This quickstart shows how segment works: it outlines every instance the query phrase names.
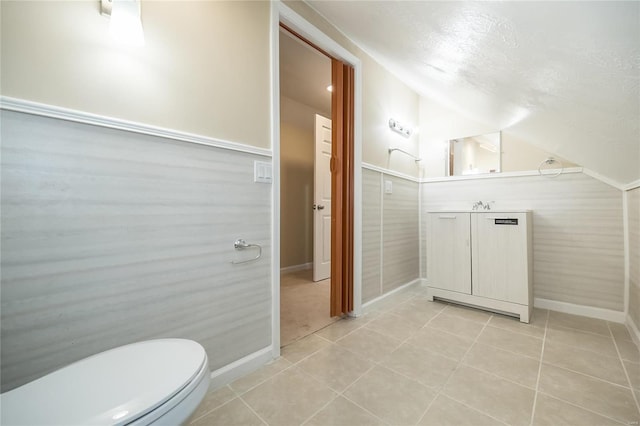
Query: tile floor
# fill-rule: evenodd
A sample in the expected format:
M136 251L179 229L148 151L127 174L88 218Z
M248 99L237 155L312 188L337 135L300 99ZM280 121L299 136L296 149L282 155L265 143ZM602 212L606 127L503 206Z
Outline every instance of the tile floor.
M193 417L192 425L417 425L639 425L640 355L625 327L619 324L543 310L535 310L533 321L529 326L509 317L438 302L428 302L421 288L388 297L359 318L341 320L283 349L281 357L257 371L209 394Z

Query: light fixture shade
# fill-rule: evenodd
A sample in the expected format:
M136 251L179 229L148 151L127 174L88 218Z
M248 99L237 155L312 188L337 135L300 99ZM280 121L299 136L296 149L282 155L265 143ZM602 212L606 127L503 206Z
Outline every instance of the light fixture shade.
M120 43L140 47L144 46L145 43L140 14L140 2L137 0L112 0L112 7L110 25L109 30L111 37Z
M412 132L411 128L402 124L398 121L392 118L390 118L388 123L391 130L392 130L398 133L407 138L411 136Z

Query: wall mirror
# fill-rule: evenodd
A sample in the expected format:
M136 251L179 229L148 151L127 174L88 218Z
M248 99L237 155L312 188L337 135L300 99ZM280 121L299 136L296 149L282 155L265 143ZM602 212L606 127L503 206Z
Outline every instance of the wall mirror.
M501 171L501 132L466 137L449 140L448 145L448 154L446 157L446 166L447 176L461 176L491 173L497 173Z

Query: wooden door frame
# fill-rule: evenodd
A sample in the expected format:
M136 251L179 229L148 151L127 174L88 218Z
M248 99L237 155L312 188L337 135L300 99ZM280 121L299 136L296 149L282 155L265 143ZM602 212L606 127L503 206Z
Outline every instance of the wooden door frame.
M279 31L281 22L332 56L352 66L354 70L354 155L353 163L354 175L353 246L353 310L350 314L357 317L361 314L362 238L362 199L361 195L362 177L362 65L358 58L281 2L271 2L271 35L270 39L271 61L271 113L272 131L271 136L273 177L272 192L272 243L271 247L272 263L272 336L271 353L274 358L280 356L280 182L280 96L279 73Z

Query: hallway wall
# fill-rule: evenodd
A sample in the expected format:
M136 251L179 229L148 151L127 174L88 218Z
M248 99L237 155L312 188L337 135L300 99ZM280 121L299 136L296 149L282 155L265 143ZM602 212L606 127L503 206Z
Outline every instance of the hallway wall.
M313 212L312 207L314 200L314 158L315 154L314 127L316 111L311 107L286 97L281 97L281 157L281 225L280 229L281 247L281 257L280 264L281 268L303 265L313 262Z

